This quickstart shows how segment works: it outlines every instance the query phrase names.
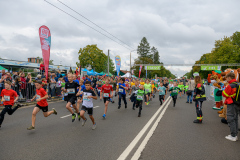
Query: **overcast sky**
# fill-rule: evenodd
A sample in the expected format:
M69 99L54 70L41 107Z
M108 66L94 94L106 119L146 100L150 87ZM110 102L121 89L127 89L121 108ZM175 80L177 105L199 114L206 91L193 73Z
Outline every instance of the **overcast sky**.
M155 46L158 50L160 54L160 61L166 64L191 64L200 58L202 54L211 52L215 41L226 36L230 36L235 32L240 30L240 22L239 20L240 12L239 8L240 4L240 0L203 0L199 1L193 0L185 0L183 1L175 0L96 0L92 1L88 0L60 0L66 4L130 46L135 50L143 37L146 37L151 46ZM36 57L42 55L38 34L38 30L41 25L45 25L49 27L52 37L51 53L50 58L54 60L54 64L59 64L75 66L78 55L78 50L89 44L95 44L107 54L107 50L110 49L111 57L113 60L116 55L120 55L122 59L122 69L129 69L130 57L129 59L130 51L102 35L50 5L43 0L0 0L0 58L27 61L27 57ZM92 24L60 3L56 0L47 0L51 3L100 31L105 33ZM188 71L190 71L191 67L167 67L174 74L181 76ZM132 63L137 56L137 52L132 52Z

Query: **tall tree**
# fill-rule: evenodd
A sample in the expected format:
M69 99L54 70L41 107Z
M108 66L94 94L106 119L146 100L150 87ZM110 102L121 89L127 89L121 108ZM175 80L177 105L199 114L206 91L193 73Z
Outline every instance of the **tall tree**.
M150 51L150 45L147 40L146 37L143 37L137 49L137 54L138 52L139 57L150 58L151 60L153 56ZM146 61L145 60L144 58L142 62L144 65Z
M77 66L81 65L82 67L87 68L85 67L90 67L96 71L97 72L101 72L106 70L107 68L107 57L103 52L103 51L98 48L97 45L88 45L85 47L80 49L78 53L79 55L79 59L80 63L76 62Z
M159 57L160 59L159 53L157 49L156 47L155 49L154 45L151 49L151 52L153 56L153 60L154 64L160 64Z

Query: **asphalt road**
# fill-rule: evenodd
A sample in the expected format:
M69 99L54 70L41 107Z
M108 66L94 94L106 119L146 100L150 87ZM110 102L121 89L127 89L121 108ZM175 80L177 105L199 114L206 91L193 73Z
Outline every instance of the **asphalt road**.
M58 114L45 118L40 111L37 117L36 126L34 131L29 131L25 129L31 125L31 115L33 107L22 108L16 111L12 116L6 115L0 131L0 160L40 160L45 159L49 160L54 159L62 160L71 159L94 160L110 160L121 159L125 156L126 159L131 159L136 153L150 132L154 127L154 123L158 124L156 129L142 152L140 159L152 160L167 159L239 159L240 155L239 149L240 147L240 142L231 142L224 139L224 136L229 135L229 129L227 125L221 124L220 119L215 111L211 109L213 102L205 102L203 105L204 123L200 125L191 123L196 117L194 105L185 103L186 97L177 100L177 106L173 109L170 97L161 108L157 97L147 106L143 105L142 117L137 117L138 110L132 110L132 103L128 101L128 108L117 109L117 103L110 104L107 115L107 119L103 120L102 116L104 109L103 101L98 100L94 101L94 115L97 125L96 131L91 129L92 124L89 118L85 126L81 126L82 120L71 123L71 117L65 107L66 102L58 102L49 104L49 108L56 108ZM159 117L160 122L156 123Z

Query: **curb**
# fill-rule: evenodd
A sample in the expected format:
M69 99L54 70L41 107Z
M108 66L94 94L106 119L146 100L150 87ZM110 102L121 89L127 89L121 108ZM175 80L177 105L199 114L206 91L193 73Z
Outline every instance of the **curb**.
M38 103L36 102L23 102L19 103L22 104L24 106L36 105ZM47 99L47 102L55 102L60 101L63 99L61 98L53 98L51 99ZM0 107L0 112L4 107L4 105L3 105L1 106ZM16 106L16 102L13 106L14 108ZM17 104L18 104L18 103L17 102Z

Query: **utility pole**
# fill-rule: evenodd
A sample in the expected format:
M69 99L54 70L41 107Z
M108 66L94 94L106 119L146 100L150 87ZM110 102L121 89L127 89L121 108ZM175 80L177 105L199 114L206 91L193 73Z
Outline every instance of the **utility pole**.
M108 77L109 75L109 51L111 50L108 50Z
M131 66L131 51L130 53L130 72L132 78Z

